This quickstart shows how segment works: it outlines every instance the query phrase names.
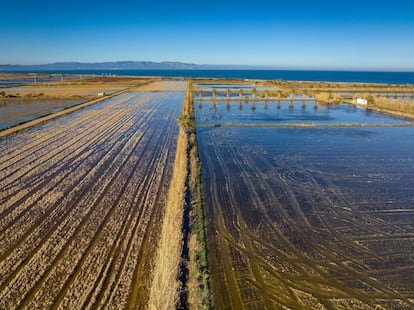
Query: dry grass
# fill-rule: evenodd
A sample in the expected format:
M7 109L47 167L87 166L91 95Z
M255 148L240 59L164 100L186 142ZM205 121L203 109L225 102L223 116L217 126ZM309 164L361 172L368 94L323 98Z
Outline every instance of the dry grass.
M187 158L186 156L187 138L185 134L180 134L178 139L176 156L171 184L169 191L162 229L161 236L159 243L157 256L155 260L155 265L153 273L153 280L150 292L149 309L173 309L177 303L179 294L180 284L178 280L178 268L181 259L182 237L182 222L183 216L185 187Z
M342 99L340 95L338 94L326 92L321 92L317 94L316 93L315 97L318 102L322 102L327 103L331 102L340 103Z
M58 82L40 83L23 86L1 88L5 95L10 95L29 99L34 97L47 98L65 99L77 97L77 98L94 97L100 92L104 92L109 93L130 87L145 84L151 81L150 79L122 78L118 79L93 79L72 81Z
M156 81L156 82L151 83L137 87L135 90L136 91L149 92L157 92L162 91L164 87L164 83L160 81Z
M373 106L375 108L382 109L380 110L399 112L411 115L412 117L414 114L414 103L413 101L393 100L387 98L381 97L377 98L376 97Z
M300 89L317 90L321 90L344 91L371 92L382 92L380 91L389 92L399 92L414 91L414 85L404 84L394 84L372 83L339 82L328 82L306 81L294 81L274 80L272 81L264 81L265 85L270 86L275 86L278 88L291 88Z
M6 80L13 79L20 79L29 78L33 78L34 74L28 73L6 73L2 72L4 73L0 73L0 79ZM51 76L50 74L36 74L37 77L43 77L45 78Z
M134 91L147 92L153 92L168 91L166 92L173 91L186 91L179 85L181 84L175 84L170 82L166 83L162 81L157 81L150 83L137 87Z
M158 252L155 260L153 274L153 279L150 291L149 304L149 309L174 309L177 304L181 285L178 279L182 248L183 236L182 227L185 199L187 172L187 153L188 141L187 132L180 132L178 140L172 179L168 195L167 203L158 248ZM183 114L188 115L188 99L186 97L183 108Z

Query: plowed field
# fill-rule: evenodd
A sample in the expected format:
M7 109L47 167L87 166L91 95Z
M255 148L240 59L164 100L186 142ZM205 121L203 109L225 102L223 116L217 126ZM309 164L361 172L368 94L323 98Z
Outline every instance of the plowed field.
M42 308L88 308L102 306L116 308L139 307L147 303L151 266L170 181L178 134L176 119L180 113L184 96L183 92L170 93L166 92L150 93L141 92L124 94L31 129L0 140L0 309L11 309L25 306L29 309Z

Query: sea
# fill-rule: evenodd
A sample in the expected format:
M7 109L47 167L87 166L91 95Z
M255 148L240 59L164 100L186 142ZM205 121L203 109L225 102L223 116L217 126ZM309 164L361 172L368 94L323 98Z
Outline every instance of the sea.
M283 80L321 81L338 82L373 83L398 84L414 84L414 72L390 72L368 71L327 71L305 70L180 70L176 69L174 70L59 70L37 71L17 71L21 73L42 73L76 75L77 74L114 75L123 76L150 76L171 77L194 78L218 78L241 79Z

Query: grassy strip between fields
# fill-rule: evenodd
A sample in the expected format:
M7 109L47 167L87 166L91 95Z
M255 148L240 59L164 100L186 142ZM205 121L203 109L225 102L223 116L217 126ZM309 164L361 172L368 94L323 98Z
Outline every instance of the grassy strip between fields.
M190 164L190 177L189 181L190 199L190 232L188 237L189 251L189 260L188 265L189 277L187 285L188 293L188 302L190 309L212 309L212 299L210 285L210 280L207 249L206 234L206 223L203 203L203 199L201 181L201 164L199 156L196 132L196 128L194 106L193 100L191 99L189 124L190 152L189 156Z
M113 93L110 95L106 96L96 99L83 103L64 109L55 113L48 114L27 122L21 123L17 125L0 131L0 138L2 138L16 133L20 131L25 130L43 123L54 119L74 112L102 101L119 95L128 92L132 88L136 86L133 86Z
M181 256L183 244L183 229L182 229L185 205L186 186L186 182L188 174L188 157L187 153L188 145L188 123L180 122L180 132L178 137L176 153L171 183L168 194L165 212L162 224L161 233L154 265L153 274L153 278L150 291L149 304L149 309L159 310L166 309L174 309L178 303L180 292L182 288L179 279L179 274L181 262ZM188 119L190 101L187 94L184 103L181 119Z
M414 120L414 102L398 100L391 100L387 98L381 97L375 98L371 96L372 99L372 103L368 103L367 109L376 111L380 113L385 114L401 117L411 120ZM355 105L354 99L344 99L343 102L350 104Z
M398 123L394 124L374 123L334 123L330 124L310 123L297 123L279 124L281 123L275 124L260 124L238 123L227 123L223 124L200 124L196 126L201 127L414 127L414 123Z

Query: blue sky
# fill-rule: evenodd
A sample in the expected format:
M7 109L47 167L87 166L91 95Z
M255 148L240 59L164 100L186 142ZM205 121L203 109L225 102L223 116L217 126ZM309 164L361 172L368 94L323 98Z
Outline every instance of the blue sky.
M124 60L177 61L201 64L231 64L287 67L292 68L328 68L414 70L414 1L410 0L308 1L269 1L259 0L247 2L235 1L119 1L52 1L2 0L0 18L0 64L36 64L69 61L91 62Z

